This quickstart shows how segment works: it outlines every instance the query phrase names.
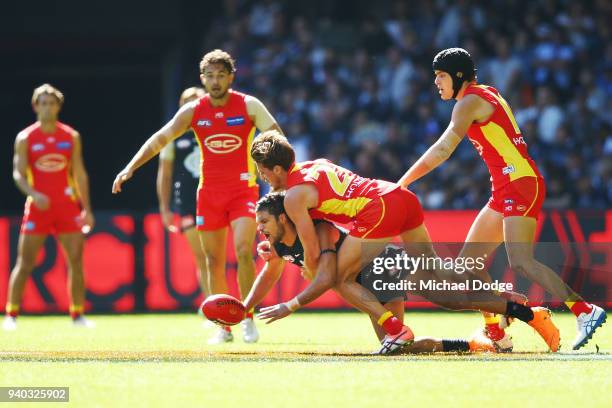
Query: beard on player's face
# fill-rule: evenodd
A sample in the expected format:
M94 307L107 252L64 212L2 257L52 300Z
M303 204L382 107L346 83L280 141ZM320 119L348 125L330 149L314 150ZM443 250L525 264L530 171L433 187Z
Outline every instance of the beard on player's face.
M270 235L271 241L272 242L279 242L283 240L285 235L285 229L283 225L279 222L276 222L276 229L274 233Z
M266 224L262 229L262 233L269 242L273 243L280 242L284 238L285 230L282 224L277 220L269 220Z

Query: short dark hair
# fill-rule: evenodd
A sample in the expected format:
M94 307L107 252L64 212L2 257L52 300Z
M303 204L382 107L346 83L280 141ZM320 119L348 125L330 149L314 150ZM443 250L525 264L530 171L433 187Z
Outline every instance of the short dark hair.
M288 171L295 161L295 153L291 145L288 141L286 137L276 130L269 130L264 132L255 139L251 147L251 156L254 161L268 169L272 169L277 165L281 166L284 170Z
M201 61L199 66L201 74L204 74L206 67L213 64L222 64L227 70L230 74L236 73L235 61L230 54L220 49L216 49L211 51L204 55Z
M284 205L285 192L270 192L265 195L259 199L256 205L256 211L266 211L277 219L278 219L281 214L286 214L285 210Z

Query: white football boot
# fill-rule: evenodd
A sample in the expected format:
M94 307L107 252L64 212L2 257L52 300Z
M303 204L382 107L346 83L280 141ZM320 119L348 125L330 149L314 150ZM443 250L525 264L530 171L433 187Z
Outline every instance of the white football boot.
M217 331L207 342L210 345L216 345L225 343L232 342L234 338L232 333L230 332L232 331L227 331L222 327L220 327Z
M254 321L252 318L245 318L241 323L243 334L243 339L245 343L254 343L258 341L260 337Z
M413 343L414 339L414 335L411 329L407 326L403 326L403 327L399 334L391 336L392 335L386 335L383 339L381 343L381 348L372 354L377 354L381 355L386 354L395 354L401 352L404 347L408 346Z
M81 316L78 317L72 320L73 327L79 327L91 329L96 327L95 323L81 315Z
M573 344L573 350L577 350L586 345L593 335L596 329L603 325L605 323L607 316L605 312L602 308L595 305L591 305L593 310L589 313L581 313L577 318L577 330L578 332Z
M2 326L3 330L8 331L15 331L17 328L17 324L16 322L17 318L15 317L10 316L6 315L4 318Z

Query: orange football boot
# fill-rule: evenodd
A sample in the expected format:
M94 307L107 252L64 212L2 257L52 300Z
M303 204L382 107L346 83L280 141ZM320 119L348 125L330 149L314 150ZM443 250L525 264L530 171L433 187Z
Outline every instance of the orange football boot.
M557 352L560 348L560 334L558 329L552 321L551 317L551 313L549 309L542 307L532 307L531 310L533 311L534 317L528 324L537 331L540 336L542 337L552 352Z

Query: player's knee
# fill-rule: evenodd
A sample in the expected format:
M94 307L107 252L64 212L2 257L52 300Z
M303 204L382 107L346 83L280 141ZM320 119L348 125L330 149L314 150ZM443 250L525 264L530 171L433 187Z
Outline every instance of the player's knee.
M71 252L67 253L67 259L71 267L75 268L76 267L82 267L82 253L79 251L73 251L75 252Z
M221 261L221 257L220 257L213 253L208 252L205 256L206 262L209 267L214 269Z
M519 259L514 259L510 258L510 266L513 271L524 276L528 276L529 275L529 271L532 270L531 263L529 260Z
M32 272L36 265L36 259L34 258L19 257L16 262L15 267L13 271L14 274L28 274Z
M248 245L247 243L238 243L236 246L235 250L238 261L247 261L251 259L252 259L252 245Z

